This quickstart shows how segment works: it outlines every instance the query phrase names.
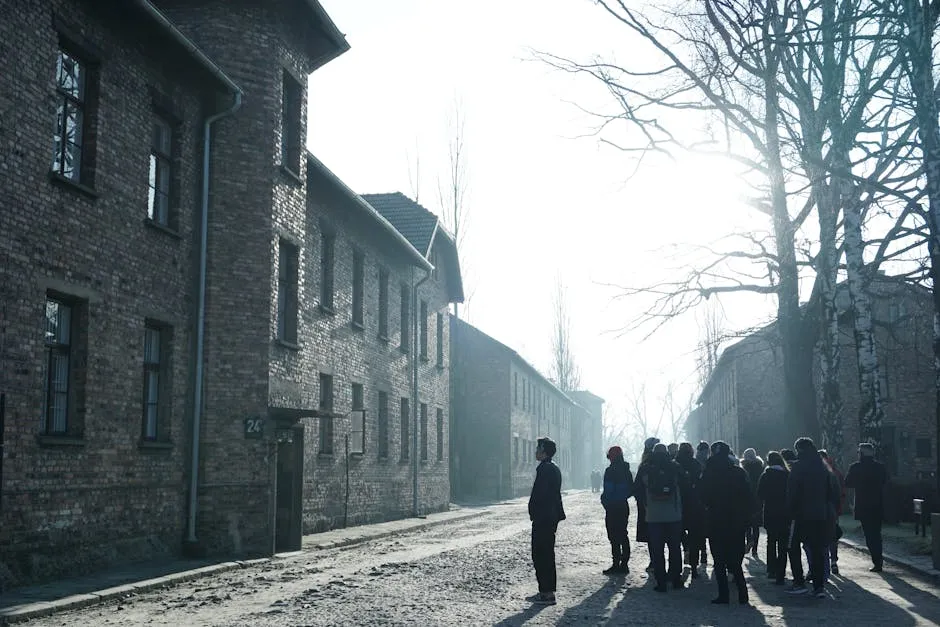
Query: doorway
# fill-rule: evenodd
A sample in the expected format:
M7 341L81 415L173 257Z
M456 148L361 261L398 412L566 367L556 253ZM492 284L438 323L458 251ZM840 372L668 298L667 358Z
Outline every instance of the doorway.
M304 431L302 425L278 430L276 481L276 508L275 551L280 552L296 551L301 549L302 538L303 456L303 439Z

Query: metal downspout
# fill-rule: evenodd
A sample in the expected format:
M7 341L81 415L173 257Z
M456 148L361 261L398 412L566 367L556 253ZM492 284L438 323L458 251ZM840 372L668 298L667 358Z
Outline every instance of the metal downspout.
M187 542L193 544L197 543L196 528L196 519L198 498L200 438L203 405L204 351L207 263L207 242L211 148L211 126L220 119L232 115L240 108L242 101L242 91L235 91L233 103L231 107L207 118L204 123L203 167L200 212L199 276L196 330L195 369L193 404L192 410L193 422L188 518L187 529Z
M418 316L420 315L418 289L431 277L431 270L425 270L425 276L419 281L413 285L412 294L413 327L412 376L412 394L414 401L412 405L413 422L412 437L414 454L413 459L413 516L417 518L420 514L419 507L418 484L419 454L418 445L419 441L418 436L418 412L420 402L418 384L418 372L420 341ZM412 281L414 281L414 267L412 273Z

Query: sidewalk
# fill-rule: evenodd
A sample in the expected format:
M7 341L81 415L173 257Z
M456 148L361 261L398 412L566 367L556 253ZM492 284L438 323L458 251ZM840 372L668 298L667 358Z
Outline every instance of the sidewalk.
M883 533L883 558L885 562L898 566L935 583L940 583L940 570L934 569L931 555L912 554L902 543L888 533ZM858 530L842 525L846 532L844 536L840 539L840 543L857 551L868 554L869 552ZM913 530L910 534L913 538Z
M67 610L80 608L116 598L122 598L150 590L174 585L195 579L241 568L247 568L276 559L284 559L304 553L352 545L440 525L469 519L488 514L490 510L483 508L458 508L417 518L411 518L337 530L304 536L302 540L302 551L253 560L221 561L180 559L130 565L91 575L9 590L0 597L0 625L17 623Z

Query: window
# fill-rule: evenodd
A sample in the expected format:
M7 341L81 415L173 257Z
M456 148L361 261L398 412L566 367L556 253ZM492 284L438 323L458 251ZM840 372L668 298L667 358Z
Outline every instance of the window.
M421 461L428 461L428 408L426 403L420 403L420 433L421 455Z
M518 464L520 460L519 456L520 450L519 451L520 442L518 436L513 436L513 462Z
M436 431L437 461L442 461L444 458L444 416L443 409L437 407L436 414Z
M426 301L421 301L419 310L420 314L420 357L424 360L428 360L428 305Z
M887 363L882 363L878 364L878 377L879 375L878 383L881 400L890 400L889 376Z
M147 441L166 440L168 435L165 431L166 417L170 395L168 388L167 374L169 362L168 358L171 334L169 328L153 323L146 323L144 334L144 364L142 438Z
M333 312L334 294L334 259L335 237L332 233L323 233L321 236L321 269L320 304L321 309L329 312Z
M408 352L410 340L410 291L409 286L401 286L400 305L400 336L401 338L400 347L403 352Z
M523 393L522 405L524 411L527 407L527 391L528 387L527 380L523 379L522 389Z
M303 86L288 72L284 70L282 84L283 89L282 98L282 133L281 144L282 152L281 157L283 166L295 174L300 174L300 161L302 149L302 122Z
M409 459L409 453L410 449L409 442L409 416L410 412L409 399L405 398L401 398L401 402L400 409L401 413L400 418L401 425L400 429L401 433L400 452L400 456L401 460L405 460Z
M45 308L45 340L46 360L42 409L45 434L65 435L69 430L69 399L71 372L72 315L73 307L57 299L47 298Z
M378 336L383 339L388 339L389 305L388 301L389 297L389 278L388 271L384 269L379 269L379 292L378 315Z
M378 457L383 459L388 457L389 440L388 423L388 394L381 390L378 394Z
M363 385L354 383L351 387L352 399L351 427L349 445L351 453L358 454L364 453L365 449L365 419Z
M321 373L319 376L320 392L319 407L320 412L319 421L319 452L322 454L333 454L333 379L331 375Z
M439 269L439 258L436 249L431 251L429 261L432 266L431 279L436 282L439 281L440 274Z
M299 269L299 248L282 238L279 243L277 334L278 339L292 343L297 343L298 299Z
M353 254L352 315L352 324L361 328L364 324L364 256L362 252L354 250Z
M931 440L928 438L918 438L915 443L915 456L918 458L930 459L932 457L931 452Z
M438 312L436 316L437 320L437 358L436 360L437 366L443 368L444 364L444 327L445 321L443 313Z
M172 163L173 130L171 125L165 120L158 117L154 121L149 166L148 189L148 218L156 223L165 226L170 226L170 199L172 180Z
M60 47L57 55L56 68L56 128L54 140L53 173L75 183L91 184L90 169L86 162L91 155L87 140L88 111L90 78L88 64L66 48Z

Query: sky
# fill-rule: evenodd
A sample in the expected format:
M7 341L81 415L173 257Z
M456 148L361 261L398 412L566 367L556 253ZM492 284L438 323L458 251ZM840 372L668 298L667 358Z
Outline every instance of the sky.
M639 286L678 276L676 255L697 244L709 244L731 230L767 229L766 221L738 201L744 190L732 167L714 158L645 161L634 176L635 158L601 142L594 132L598 120L583 110L616 112L616 103L592 81L554 70L536 58L536 50L580 60L633 58L650 53L591 0L394 0L320 0L346 37L352 49L312 75L308 97L310 150L358 193L401 191L434 212L440 212L439 181L446 181L454 106L463 117L468 186L466 209L469 217L460 254L468 302L462 313L472 324L514 348L547 376L551 359L552 297L557 281L565 284L574 351L583 386L607 400L610 420L622 419L632 389L645 385L652 407L671 383L681 401L694 394L696 382L694 352L700 334L695 314L681 317L647 340L642 333L622 331L648 304L643 297L622 298L616 285ZM774 307L767 297L749 295L723 299L720 304L728 328L749 326L769 319Z

